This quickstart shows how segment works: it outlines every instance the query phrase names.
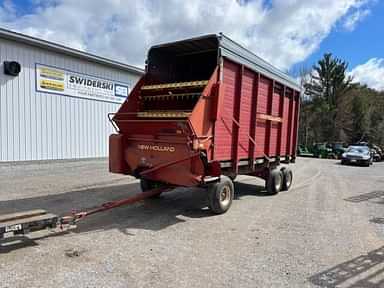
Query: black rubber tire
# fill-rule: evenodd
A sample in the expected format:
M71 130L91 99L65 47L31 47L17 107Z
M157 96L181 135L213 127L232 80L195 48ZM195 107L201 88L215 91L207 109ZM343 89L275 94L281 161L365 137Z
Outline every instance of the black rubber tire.
M158 188L162 186L163 185L159 182L154 181L142 178L140 180L140 185L142 192L144 192L153 189ZM161 192L157 194L150 197L148 198L159 198L161 194Z
M290 188L292 184L293 178L293 173L291 169L287 167L285 167L281 169L282 177L283 175L282 191L288 191Z
M280 170L276 169L272 169L274 170L271 170L268 178L266 181L266 190L268 195L275 195L279 193L281 191L282 187L283 180L283 176Z
M227 212L231 205L234 197L234 186L232 181L229 177L225 176L221 176L219 182L212 184L208 187L208 204L211 211L216 214L222 214ZM224 194L224 199L222 198Z

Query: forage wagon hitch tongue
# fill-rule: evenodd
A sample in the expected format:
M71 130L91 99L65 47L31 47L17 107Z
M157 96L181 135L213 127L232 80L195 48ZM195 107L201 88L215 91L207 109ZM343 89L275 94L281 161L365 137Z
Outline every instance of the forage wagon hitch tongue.
M87 209L77 212L74 210L68 215L61 217L51 213L49 213L45 210L39 209L14 213L2 215L0 215L0 239L10 236L19 235L24 235L33 232L44 230L48 228L51 229L58 228L60 232L69 229L78 222L91 215L118 207L135 203L146 199L172 189L172 187L161 187L142 192L127 198L115 201L104 203L97 207Z
M59 219L61 225L68 224L73 225L88 216L101 212L122 206L132 204L146 199L170 189L169 187L163 187L154 189L142 192L127 198L115 201L103 203L103 204L97 207L88 209L89 210L78 212L72 211L71 215L64 216Z

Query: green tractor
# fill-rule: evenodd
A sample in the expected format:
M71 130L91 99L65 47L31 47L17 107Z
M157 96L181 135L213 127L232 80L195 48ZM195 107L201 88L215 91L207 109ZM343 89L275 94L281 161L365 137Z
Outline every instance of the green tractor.
M319 158L332 159L336 158L336 155L334 154L332 149L329 144L325 143L316 143L312 145L311 151L314 156L314 157Z
M333 153L337 159L341 159L342 154L347 151L347 147L346 143L340 142L333 142L335 143L330 143L330 147L331 147Z
M314 154L310 152L308 148L306 147L308 146L303 145L299 145L297 151L298 156L305 157L314 157Z

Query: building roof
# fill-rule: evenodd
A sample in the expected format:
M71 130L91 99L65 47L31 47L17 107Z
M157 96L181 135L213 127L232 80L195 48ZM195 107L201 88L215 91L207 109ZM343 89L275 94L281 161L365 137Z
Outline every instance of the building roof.
M120 62L114 60L99 56L86 52L75 49L59 44L37 38L20 33L5 29L0 28L0 38L14 41L27 44L33 46L51 50L59 53L64 54L88 61L112 67L127 71L133 73L139 74L143 74L144 70L140 68Z

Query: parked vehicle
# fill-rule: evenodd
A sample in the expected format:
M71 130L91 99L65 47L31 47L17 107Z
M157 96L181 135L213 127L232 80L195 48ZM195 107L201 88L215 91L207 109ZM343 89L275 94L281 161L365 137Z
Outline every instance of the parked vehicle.
M374 160L376 161L380 161L384 160L384 154L382 149L378 146L374 144L372 144L372 147L375 151L376 156L374 156Z
M331 149L327 144L328 143L317 143L313 144L313 145L311 150L310 150L316 158L335 158L335 157L332 151L332 147Z
M196 186L207 187L207 192L209 207L215 213L225 213L231 205L234 194L234 186L232 180L239 174L253 175L266 180L266 191L270 194L275 194L282 190L288 190L291 185L293 174L289 168L278 166L282 162L294 162L296 157L299 103L300 89L295 80L220 33L156 46L149 50L145 75L138 82L116 114L110 119L118 132L110 136L109 157L111 172L133 175L140 179L143 191L160 185L192 187Z
M371 153L374 160L375 161L380 161L384 160L384 153L382 149L378 146L377 145L366 142L359 142L355 144L352 145L355 146L363 146L368 147L371 149Z
M356 164L363 165L369 167L373 162L373 158L370 150L368 146L349 146L346 152L342 154L341 163L342 164Z
M314 154L310 152L308 148L304 145L299 145L298 148L298 156L305 157L314 157Z
M364 146L369 147L369 146L368 142L365 142L361 141L363 142L358 142L354 144L350 145L353 146Z
M373 159L373 161L378 162L382 160L381 156L377 149L373 148L371 148L371 152Z
M341 142L333 142L335 143L330 143L329 145L332 150L333 156L334 154L337 159L341 159L342 154L347 151L347 147L346 147L345 143Z

